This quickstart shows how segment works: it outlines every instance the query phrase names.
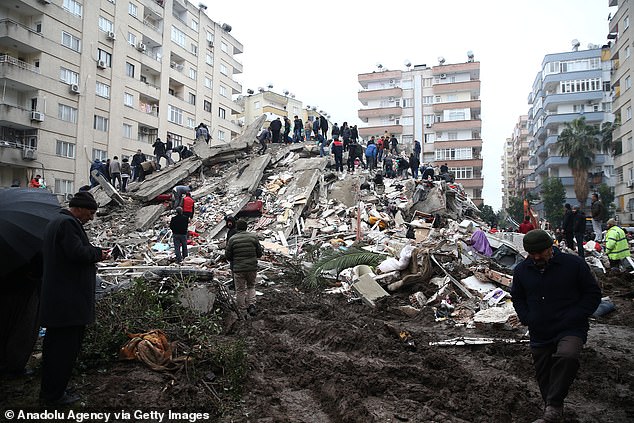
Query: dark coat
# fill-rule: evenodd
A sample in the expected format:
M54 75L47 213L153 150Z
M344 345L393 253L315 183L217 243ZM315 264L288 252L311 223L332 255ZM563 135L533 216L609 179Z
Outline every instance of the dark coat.
M145 154L141 153L135 153L132 158L131 166L137 166L146 161L147 161Z
M157 156L163 155L166 152L165 145L161 140L156 140L152 145L154 153Z
M44 263L41 299L41 326L46 327L56 327L79 326L94 323L95 319L95 296L96 274L95 263L101 260L102 253L100 248L92 246L82 225L68 210L62 210L57 218L49 222L45 230L42 250Z
M513 283L511 290L513 305L521 322L529 327L531 346L539 346L555 342L566 336L577 336L586 341L589 328L588 318L597 308L601 300L601 291L590 269L583 259L575 255L562 253L554 246L554 254L542 274L530 257L518 264L514 270Z
M563 217L562 228L565 233L573 233L574 231L574 214L572 210L568 209L566 209L566 210Z
M321 129L323 134L326 134L326 132L328 129L328 123L327 119L323 116L320 116L320 129Z
M274 132L278 132L281 130L282 124L280 120L276 119L270 123L269 128Z
M257 259L262 256L263 249L255 233L244 231L239 231L228 239L225 254L226 258L231 262L233 271L239 273L246 272L257 271Z
M604 218L605 212L605 208L603 204L599 199L591 204L591 214L593 219L598 220L603 220Z
M579 233L584 234L586 231L586 217L582 210L578 210L577 212L573 212L573 232L575 233Z

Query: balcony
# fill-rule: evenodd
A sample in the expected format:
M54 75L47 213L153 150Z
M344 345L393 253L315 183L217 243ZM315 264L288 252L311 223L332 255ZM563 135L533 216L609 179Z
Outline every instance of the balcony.
M392 88L360 91L358 94L358 99L362 104L367 105L368 100L374 100L387 99L391 97L396 98L402 98L402 88L398 87L394 87Z
M436 114L445 110L460 109L465 109L467 108L473 110L479 111L481 108L481 100L471 100L469 101L460 101L454 102L434 103L433 106L433 110Z
M456 179L456 182L461 184L464 188L482 188L483 186L483 178L475 178L471 179Z
M583 103L587 103L588 101L601 102L603 98L603 91L597 91L573 93L555 94L548 95L544 100L543 109L554 110L557 105L574 103L576 104Z
M386 131L391 134L403 134L403 125L380 125L382 126L377 126L363 127L359 128L359 135L363 137L375 136L379 136L383 135Z
M480 129L482 124L481 120L477 119L470 120L463 120L449 121L437 122L432 125L434 132L449 131L461 130L476 129Z
M221 60L225 62L227 66L233 69L233 74L241 74L243 71L243 67L242 63L238 62L233 56L228 54L225 54L221 56Z
M436 76L443 74L449 74L464 73L468 72L472 75L479 75L480 69L480 62L464 62L466 63L449 64L445 65L435 66L432 69L433 75Z
M567 122L571 122L571 121L580 117L585 117L586 123L599 123L603 121L606 112L589 112L587 113L575 113L553 114L548 115L544 121L544 127L561 125Z
M560 156L551 156L546 159L544 163L545 167L551 167L568 166L568 157Z
M434 84L433 89L434 94L438 95L439 94L461 92L470 92L479 95L480 91L480 86L481 84L479 80L474 80L470 81L448 83Z
M40 73L40 69L36 67L11 56L5 55L0 55L0 79L7 79L11 81L11 85L18 91L26 91L38 89L48 83L48 78L43 77Z
M41 124L39 121L32 121L32 110L13 104L8 103L0 100L0 122L10 122L12 126L24 129L28 128L32 128ZM41 115L45 118L44 114Z
M402 115L402 107L387 107L385 108L380 108L362 109L358 111L358 117L363 120L363 119L380 117L389 116L393 116L397 117Z
M372 82L383 81L387 80L388 81L392 79L397 80L401 79L402 75L402 70L396 70L394 71L374 72L370 73L360 74L358 76L358 82L363 86L367 85L368 82Z
M0 19L0 46L5 47L10 46L11 50L16 50L23 54L27 55L48 49L43 45L45 40L42 34L20 23L9 18Z
M451 167L472 167L475 169L481 169L483 164L483 159L474 158L472 159L457 160L451 159L452 160L447 160L448 165Z

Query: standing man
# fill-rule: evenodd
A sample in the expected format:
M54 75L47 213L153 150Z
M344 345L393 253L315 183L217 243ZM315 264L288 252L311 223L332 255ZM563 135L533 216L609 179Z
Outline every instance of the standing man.
M603 238L602 223L605 216L605 207L599 198L597 192L592 194L591 210L593 231L595 235L595 242L602 242Z
M329 126L328 121L325 116L324 117L323 115L319 117L319 129L321 130L321 134L323 135L325 139L328 139L328 134L327 136ZM333 139L334 138L334 134L332 134Z
M444 163L444 164L440 166L440 175L449 173L449 169L447 163Z
M116 183L117 181L120 190L122 185L121 176L121 166L118 160L118 156L114 156L112 161L110 163L109 168L110 178L110 182L115 190L117 187Z
M304 125L304 141L306 142L310 141L313 124L308 118ZM317 139L317 136L315 136L315 139Z
M590 269L583 259L570 254L564 254L553 245L553 240L544 230L538 229L525 234L523 245L529 256L515 267L511 291L513 304L520 321L530 329L530 344L537 380L545 408L542 422L559 422L563 420L564 401L575 378L580 365L579 357L589 329L588 318L597 308L601 300L601 291Z
M393 155L398 155L398 140L393 133L392 135L391 133L390 144L390 149Z
M272 143L279 143L280 141L280 135L282 124L280 118L278 117L270 123L269 128L271 131L272 139Z
M83 225L93 219L98 206L92 195L86 191L76 193L70 201L68 210L62 210L57 218L48 223L46 228L43 243L43 278L41 298L41 325L47 329L43 344L43 355L40 399L46 403L54 405L70 404L79 400L79 396L66 391L72 371L81 348L86 325L95 323L95 294L96 276L95 263L109 258L109 251L91 245Z
M172 230L175 253L176 258L176 262L180 264L184 258L188 257L187 244L187 235L189 219L188 217L184 215L182 207L176 207L176 215L170 220L170 229Z
M289 143L289 136L291 128L291 123L287 116L284 116L284 126L283 139L283 143L285 144Z
M301 136L302 130L304 125L301 119L300 120L296 114L294 118L293 126L294 130L293 142L296 143L300 142L302 137Z
M414 145L414 153L419 160L420 162L420 158L422 150L421 144L419 140L415 140Z
M314 118L312 127L315 138L318 138L320 127L320 121L319 117L315 116ZM326 138L325 134L324 137L325 138Z
M412 173L413 179L417 179L418 177L419 169L420 165L419 156L417 155L413 152L414 153L411 153L409 162Z
M367 165L370 171L374 171L376 168L376 162L377 148L375 143L373 142L368 142L368 144L365 150L365 154L367 163ZM353 143L356 144L355 140Z
M201 142L203 141L207 143L209 142L210 136L207 126L203 123L201 121L195 131L195 137L197 141Z
M255 233L247 232L247 222L241 219L236 224L237 231L232 237L228 239L225 254L226 258L230 261L233 269L237 304L241 317L245 317L245 311L252 317L256 315L255 300L256 295L255 288L255 283L258 266L258 258L262 256L263 250L261 245Z
M165 143L162 142L160 138L156 138L156 139L152 146L154 148L153 152L155 156L155 161L157 169L158 170L162 169L161 168L160 163L160 159L165 156L167 164L169 164L169 160L167 160L166 152Z
M534 225L530 222L530 218L529 216L525 216L523 221L519 226L519 227L518 231L523 234L527 234L529 232L535 229Z
M133 172L132 182L137 181L144 181L144 172L142 167L142 163L146 162L147 158L140 148L133 156L131 164Z
M121 178L122 182L121 189L122 192L126 192L127 188L128 181L132 173L130 163L129 165L128 158L126 157L122 159L121 168Z
M573 207L573 233L577 246L578 255L583 258L585 256L584 251L584 237L586 229L586 217L584 212L580 208L578 204Z
M338 138L338 136L335 136L332 142L331 147L331 152L334 156L335 160L335 170L338 171L343 172L343 144Z
M182 201L183 205L182 203L183 214L188 217L189 221L193 218L194 212L194 206L195 202L191 196L191 192L186 192L184 197Z
M168 167L170 165L176 164L175 163L172 158L173 146L173 142L170 134L167 134L166 145L166 158L168 163Z
M630 255L629 245L625 233L616 223L615 219L610 218L607 222L608 230L606 233L606 245L605 250L608 257L611 269L619 269L622 259L629 257Z
M574 245L573 241L574 239L574 215L570 204L566 203L564 206L564 213L562 225L566 247L572 250Z

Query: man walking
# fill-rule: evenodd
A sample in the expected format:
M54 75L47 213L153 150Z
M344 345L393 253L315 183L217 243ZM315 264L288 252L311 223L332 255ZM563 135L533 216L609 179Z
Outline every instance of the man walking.
M608 230L606 234L606 243L605 250L608 257L611 269L619 269L622 259L630 257L630 251L628 242L625 233L616 223L615 219L609 219L607 222Z
M70 404L79 400L79 396L66 391L74 365L80 351L86 326L95 322L95 294L96 276L95 263L109 258L109 251L91 245L83 225L93 219L98 206L92 195L86 191L76 193L70 201L69 208L61 211L58 217L51 221L46 227L43 243L43 278L41 298L41 325L47 329L43 344L43 355L40 399L47 404L58 405Z
M167 160L168 166L171 165L175 164L175 163L172 158L173 146L173 142L170 134L168 134L166 140L166 156L165 156Z
M593 231L595 235L595 242L602 242L603 238L602 223L605 216L605 208L599 197L597 193L592 194L591 210Z
M156 139L152 146L154 148L153 152L155 156L155 161L157 170L161 169L160 163L160 159L164 157L166 159L167 165L169 164L169 160L167 159L166 152L166 148L165 143L162 142L160 138L156 138Z
M183 214L183 207L176 207L176 216L173 216L170 222L170 229L172 230L175 253L176 258L176 262L180 264L184 258L188 257L187 246L187 235L189 218Z
M545 406L542 422L560 422L563 418L564 401L580 367L579 357L589 329L588 318L597 308L601 300L601 291L590 269L583 259L570 254L563 254L558 248L554 247L552 238L543 230L537 229L529 232L524 236L523 245L529 256L515 267L511 291L513 304L520 321L529 328L531 351L536 372L536 377Z
M255 288L255 283L258 266L258 258L262 256L263 250L261 245L255 233L247 232L247 222L241 219L236 222L237 233L228 239L225 254L226 258L230 261L233 269L237 304L241 317L245 317L245 311L252 317L256 315L255 300L256 295Z

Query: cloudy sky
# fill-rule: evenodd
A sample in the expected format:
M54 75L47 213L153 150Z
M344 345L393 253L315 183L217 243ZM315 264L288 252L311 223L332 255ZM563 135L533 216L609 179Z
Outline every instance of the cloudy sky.
M472 50L481 65L482 128L484 165L484 202L497 210L501 207L501 157L505 140L510 136L519 116L528 112L527 97L545 54L571 51L571 40L578 39L583 50L590 44L605 44L608 31L608 14L616 12L616 7L608 8L608 0L452 0L432 1L428 0L352 1L319 0L314 2L279 0L260 2L238 0L220 1L202 0L208 7L206 14L215 21L232 25L232 33L244 46L244 53L236 57L244 66L244 73L235 77L243 86L243 92L273 83L276 93L287 89L305 104L314 105L330 114L335 122L347 121L363 126L357 115L360 104L356 96L360 88L356 75L375 70L378 62L388 69L405 69L404 62L408 60L415 64L437 65L437 56L444 56L448 64L467 61L466 51Z

